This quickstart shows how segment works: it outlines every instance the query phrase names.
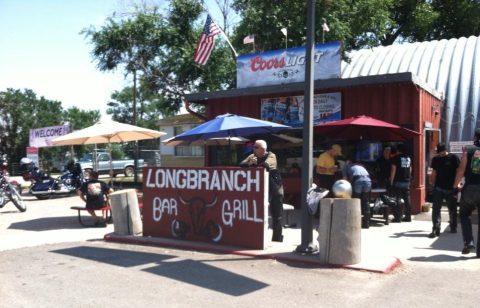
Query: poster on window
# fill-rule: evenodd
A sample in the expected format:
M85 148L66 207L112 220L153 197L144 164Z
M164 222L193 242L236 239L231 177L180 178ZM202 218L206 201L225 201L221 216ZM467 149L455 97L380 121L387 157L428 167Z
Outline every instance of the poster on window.
M261 119L295 127L299 127L303 126L304 108L304 96L292 96L288 97L267 98L261 100ZM313 108L313 125L318 125L324 123L341 119L341 92L336 92L334 93L326 93L314 95Z

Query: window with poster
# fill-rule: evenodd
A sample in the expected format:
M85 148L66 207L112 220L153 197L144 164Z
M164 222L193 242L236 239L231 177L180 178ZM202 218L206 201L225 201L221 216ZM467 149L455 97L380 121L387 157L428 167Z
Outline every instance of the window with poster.
M294 127L303 127L304 96L290 96L286 97L266 98L261 100L261 119L287 125ZM313 108L313 117L314 125L320 124L341 119L341 92L335 92L333 93L323 93L314 95Z

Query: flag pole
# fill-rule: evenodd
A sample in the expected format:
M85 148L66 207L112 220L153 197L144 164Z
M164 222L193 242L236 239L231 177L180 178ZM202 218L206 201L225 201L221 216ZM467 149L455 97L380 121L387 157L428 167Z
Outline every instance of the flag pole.
M288 31L286 27L285 27L281 29L281 32L284 34L285 38L285 49L288 49Z
M210 16L211 20L215 23L225 39L232 50L236 59L238 56L238 54L228 38L224 31L216 22L213 18L212 16L213 16L208 9L208 8L204 3L202 0L201 4L203 8Z
M223 30L219 27L220 30L228 44L232 50L236 58L237 56L238 58L238 53L236 51L228 38Z

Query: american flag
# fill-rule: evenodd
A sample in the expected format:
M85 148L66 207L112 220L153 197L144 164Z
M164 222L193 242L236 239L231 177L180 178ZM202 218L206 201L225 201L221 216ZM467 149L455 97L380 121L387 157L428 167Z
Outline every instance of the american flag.
M246 36L243 40L243 44L250 44L254 43L255 39L254 40L254 35L250 35Z
M194 57L194 61L201 65L205 65L209 58L214 47L215 36L221 33L221 29L214 23L209 14L207 18L205 23L204 30L202 33L198 42Z

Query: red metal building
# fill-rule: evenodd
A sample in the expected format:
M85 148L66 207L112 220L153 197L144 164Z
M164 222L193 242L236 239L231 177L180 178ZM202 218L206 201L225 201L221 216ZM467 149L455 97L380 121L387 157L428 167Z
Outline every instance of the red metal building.
M314 94L337 92L341 93L341 118L347 118L359 115L366 115L417 131L421 134L412 140L411 144L413 160L412 205L413 214L420 212L424 203L426 190L426 179L428 164L433 154L433 149L438 141L441 113L442 95L429 87L411 73L400 73L345 79L315 80ZM304 83L295 83L282 85L268 86L213 92L191 94L186 96L187 101L206 105L206 117L210 119L218 115L228 113L260 118L261 110L261 100L265 98L285 96L304 95Z

